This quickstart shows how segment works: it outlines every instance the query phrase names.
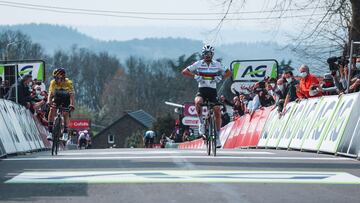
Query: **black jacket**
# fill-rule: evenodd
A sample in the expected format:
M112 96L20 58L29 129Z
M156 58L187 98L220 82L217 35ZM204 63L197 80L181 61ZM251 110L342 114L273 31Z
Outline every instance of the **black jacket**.
M29 87L25 86L24 84L20 82L17 86L18 90L18 103L26 107L27 105L27 103L31 102L32 99L30 89L29 91ZM10 89L7 95L7 99L11 100L15 102L16 102L16 86L17 85L13 84Z

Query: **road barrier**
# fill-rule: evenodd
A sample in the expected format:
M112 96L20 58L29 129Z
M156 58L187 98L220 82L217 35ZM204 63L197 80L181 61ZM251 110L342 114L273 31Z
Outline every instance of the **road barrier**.
M44 126L38 125L40 124L37 120L31 113L31 112L24 107L13 102L12 101L0 99L0 156L21 152L27 152L34 151L46 148L50 146L49 142L45 142L44 135L46 140L47 131Z
M303 100L298 103L293 102L288 104L287 109L285 114L280 116L276 108L270 107L257 111L251 116L247 114L231 122L221 129L220 136L224 148L254 147L263 148L295 149L305 151L323 152L327 153L340 154L360 158L360 93L353 93L339 96L328 96ZM203 145L198 145L199 140L179 144L179 148L203 148Z

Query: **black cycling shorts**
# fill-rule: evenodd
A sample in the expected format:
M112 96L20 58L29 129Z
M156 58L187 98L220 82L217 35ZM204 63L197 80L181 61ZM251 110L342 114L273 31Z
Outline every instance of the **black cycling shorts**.
M54 104L55 102L56 106L60 106L60 105L65 108L68 108L70 105L70 95L67 91L63 90L56 90L54 94Z
M216 89L214 88L204 87L200 87L202 88L199 88L197 93L196 96L198 96L202 97L205 102L206 100L210 102L214 103L218 102L217 93Z
M145 143L152 144L154 143L154 138L146 137L145 138Z

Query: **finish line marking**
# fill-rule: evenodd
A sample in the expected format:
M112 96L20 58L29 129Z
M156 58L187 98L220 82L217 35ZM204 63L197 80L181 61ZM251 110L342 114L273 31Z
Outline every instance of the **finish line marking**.
M55 171L48 172L44 171L28 172L24 172L5 182L7 184L30 183L46 184L59 183L130 183L275 183L298 184L360 184L360 178L345 172L324 172L282 171L238 171L200 170L152 170L148 171Z
M201 159L203 160L208 159L215 160L213 159L224 160L233 160L237 159L242 160L246 159L251 160L307 160L328 161L336 161L355 160L350 158L330 157L282 157L276 156L278 157L264 156L259 157L253 156L241 156L237 157L233 156L224 156L218 155L217 157L205 156L183 156L179 155L171 156L173 155L163 156L133 156L122 157L110 156L104 157L100 156L94 157L68 157L60 155L54 157L48 156L50 157L37 157L15 158L11 158L1 160L3 161L33 161L64 160L120 160L149 159L170 159L174 158L191 159Z
M205 154L204 150L199 150L197 151L132 151L112 152L60 152L59 154L64 155L62 156L85 155L134 155L155 154L177 154L175 155L184 154ZM276 153L269 152L265 152L247 151L219 151L218 153L222 154L231 155L239 154L240 156L241 154L248 155L272 155Z

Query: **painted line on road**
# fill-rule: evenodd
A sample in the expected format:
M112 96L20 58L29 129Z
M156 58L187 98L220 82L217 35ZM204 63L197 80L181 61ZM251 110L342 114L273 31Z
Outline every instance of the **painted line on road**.
M135 155L154 154L204 154L204 150L200 150L202 151L137 151L129 152L131 151L113 152L61 152L61 156L86 155ZM233 155L231 154L257 155L272 155L276 153L269 152L265 152L245 151L219 151L217 152L223 155L226 154Z
M16 176L5 182L6 184L33 183L47 184L56 183L56 184L63 183L275 183L298 184L360 184L360 178L351 174L343 172L315 172L293 171L239 171L233 170L229 171L225 170L149 170L145 171L55 171L48 172L44 171L28 172L24 172Z
M306 160L327 161L343 161L348 160L357 161L351 158L339 157L296 157L268 157L260 156L262 157L241 156L237 157L233 156L232 157L224 156L210 157L212 156L177 156L179 155L173 156L138 156L118 157L114 156L110 157L106 156L102 157L103 156L91 157L67 157L59 155L54 157L48 156L50 157L37 157L15 158L11 158L1 160L3 161L37 161L60 160L120 160L149 159L170 159L177 158L190 159L188 160L195 159L203 159L201 160L207 159L216 160L214 159L221 160L245 160L243 159L252 160Z

